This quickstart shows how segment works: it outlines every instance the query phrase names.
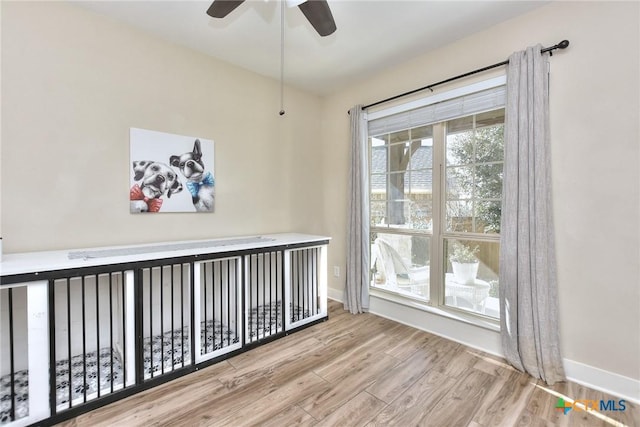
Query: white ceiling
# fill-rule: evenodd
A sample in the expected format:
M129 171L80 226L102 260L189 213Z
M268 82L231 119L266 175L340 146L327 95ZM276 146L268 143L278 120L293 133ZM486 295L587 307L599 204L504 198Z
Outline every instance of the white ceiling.
M337 32L321 39L297 7L285 9L285 83L320 95L334 92L354 82L363 75L369 75L482 30L543 5L549 1L412 1L328 0L337 26ZM276 0L248 0L224 19L211 18L205 13L211 2L196 0L166 1L80 1L75 4L142 29L172 42L186 46L263 75L280 79L280 3Z

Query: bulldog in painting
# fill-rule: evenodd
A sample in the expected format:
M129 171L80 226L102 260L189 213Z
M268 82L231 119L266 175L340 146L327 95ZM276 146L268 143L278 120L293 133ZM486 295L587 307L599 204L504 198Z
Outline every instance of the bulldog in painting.
M192 197L192 202L197 212L213 212L215 199L214 192L215 184L213 174L205 168L202 158L202 152L200 140L196 139L192 151L179 155L171 155L169 165L179 169L181 174L186 178L186 186Z
M176 173L166 164L154 161L142 160L142 161L133 161L134 181L138 182L130 190L130 210L132 213L151 212L159 212L162 206L163 196L170 198L174 194L179 193L183 188Z

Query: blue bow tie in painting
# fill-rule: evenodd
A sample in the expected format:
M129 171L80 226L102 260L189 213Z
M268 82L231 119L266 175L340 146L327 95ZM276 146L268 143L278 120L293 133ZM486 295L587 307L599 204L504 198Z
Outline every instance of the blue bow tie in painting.
M202 181L198 182L187 181L186 186L189 191L193 197L197 197L199 190L201 186L206 185L214 186L214 179L211 172L207 172Z

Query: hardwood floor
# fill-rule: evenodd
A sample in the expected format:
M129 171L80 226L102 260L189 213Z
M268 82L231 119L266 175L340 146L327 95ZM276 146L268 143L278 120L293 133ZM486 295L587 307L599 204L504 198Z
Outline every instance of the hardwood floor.
M353 316L343 310L341 303L329 302L329 320L212 366L60 424L65 427L98 426L236 426L253 425L276 426L473 426L577 426L640 425L640 408L627 401L625 411L588 412L575 409L565 414L555 408L558 398L600 400L619 399L569 382L550 387L514 370L498 358L413 328L369 314Z

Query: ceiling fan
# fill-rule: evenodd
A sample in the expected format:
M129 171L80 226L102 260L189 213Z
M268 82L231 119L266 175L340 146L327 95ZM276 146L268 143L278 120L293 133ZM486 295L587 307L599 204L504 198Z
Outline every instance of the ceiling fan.
M298 6L307 19L321 37L327 36L336 31L336 25L328 4L326 0L286 0L288 7ZM208 15L215 18L224 18L246 0L214 0L207 12Z

